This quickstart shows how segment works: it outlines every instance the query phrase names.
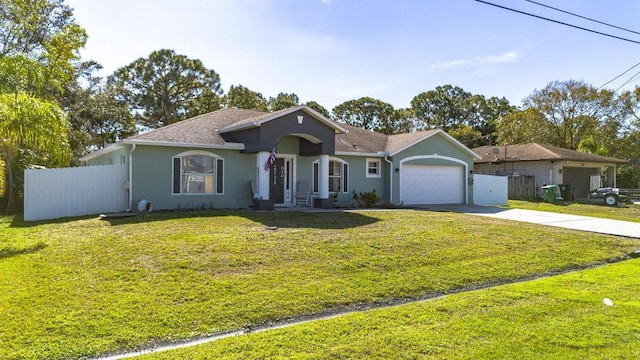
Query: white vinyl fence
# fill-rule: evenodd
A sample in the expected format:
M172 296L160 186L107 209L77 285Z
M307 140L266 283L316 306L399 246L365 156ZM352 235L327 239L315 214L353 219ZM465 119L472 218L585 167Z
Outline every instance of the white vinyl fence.
M122 211L128 207L128 195L125 186L127 179L127 165L106 165L104 166L93 166L55 169L25 170L24 193L24 220L29 221L51 219L72 216L77 216Z
M476 173L473 177L473 200L475 205L507 205L508 197L508 177L504 176L480 175Z

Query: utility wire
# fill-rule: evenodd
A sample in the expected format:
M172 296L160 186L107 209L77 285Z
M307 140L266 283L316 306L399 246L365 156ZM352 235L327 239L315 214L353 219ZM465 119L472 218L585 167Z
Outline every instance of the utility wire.
M612 82L616 80L630 71L640 65L640 62L639 62L623 72L612 79L603 84L595 90L598 90L602 88Z
M533 14L518 10L500 5L485 1L481 0L474 0L477 2L507 10L522 14L544 20L567 26L586 31L609 37L637 44L640 44L640 41L637 41L617 36L605 33L571 24Z
M577 17L584 19L604 25L621 30L640 35L640 32L635 31L631 30L621 27L604 22L590 18L577 14L557 8L544 4L531 0L525 0L525 1L544 7L551 9Z
M617 88L616 89L614 92L616 92L622 88L623 87L630 83L639 75L640 75L640 71L635 74L628 80Z

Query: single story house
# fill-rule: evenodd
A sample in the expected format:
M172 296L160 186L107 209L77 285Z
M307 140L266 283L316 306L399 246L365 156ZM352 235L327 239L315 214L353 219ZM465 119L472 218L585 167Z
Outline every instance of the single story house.
M498 146L483 146L472 150L482 158L474 160L474 173L479 174L514 176L535 176L536 196L543 197L541 186L566 184L571 185L575 198L585 198L590 190L600 187L609 186L616 186L616 165L625 164L626 161L610 157L591 154L544 144L529 143L525 144Z
M428 204L467 204L473 201L473 165L480 157L441 129L394 135L386 135L335 122L306 106L299 106L271 113L233 108L226 108L133 136L82 158L84 165L127 164L128 180L125 185L128 190L129 206L134 208L143 200L152 203L154 209L217 208L245 208L268 209L274 206L313 206L318 207L351 206L354 193L374 192L387 203L411 205Z

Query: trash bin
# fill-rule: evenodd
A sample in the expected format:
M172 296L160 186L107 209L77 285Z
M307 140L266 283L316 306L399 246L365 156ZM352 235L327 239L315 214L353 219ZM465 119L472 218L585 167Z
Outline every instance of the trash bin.
M556 197L558 185L546 185L546 186L542 186L544 198L548 203L556 204Z
M571 201L575 200L574 197L573 189L571 184L562 184L558 185L560 193L561 196L564 201Z

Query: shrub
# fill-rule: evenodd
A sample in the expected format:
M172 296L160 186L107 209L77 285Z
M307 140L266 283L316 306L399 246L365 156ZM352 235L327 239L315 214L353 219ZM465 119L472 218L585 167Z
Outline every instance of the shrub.
M360 193L353 192L353 200L357 203L358 207L364 207L369 208L374 206L383 200L382 198L377 196L375 189L370 192Z

